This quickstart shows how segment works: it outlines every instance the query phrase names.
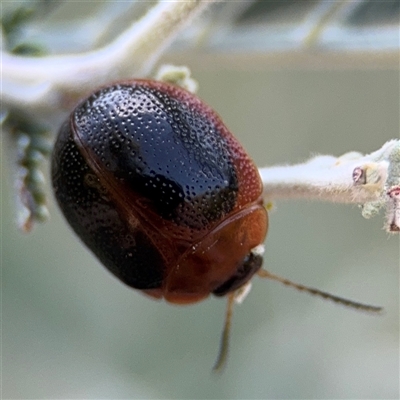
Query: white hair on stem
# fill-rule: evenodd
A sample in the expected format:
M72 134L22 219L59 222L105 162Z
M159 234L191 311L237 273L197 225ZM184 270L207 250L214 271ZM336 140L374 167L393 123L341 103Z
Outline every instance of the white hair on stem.
M2 84L0 90L4 110L23 110L29 116L38 121L44 121L48 124L59 123L58 118L80 98L92 89L110 81L148 75L159 58L176 36L202 11L218 0L187 0L185 1L159 1L141 18L130 25L110 43L98 49L78 54L54 55L41 57L17 56L4 50L0 52L2 63ZM263 182L265 202L281 199L293 199L302 198L323 201L357 204L361 206L363 216L368 218L378 213L380 209L386 209L385 228L388 232L395 233L400 231L400 140L392 140L383 145L380 149L368 155L352 152L339 157L327 156L317 156L301 164L260 168L259 171ZM158 78L169 81L174 78L176 83L191 91L196 91L196 83L185 68L168 67L161 71Z

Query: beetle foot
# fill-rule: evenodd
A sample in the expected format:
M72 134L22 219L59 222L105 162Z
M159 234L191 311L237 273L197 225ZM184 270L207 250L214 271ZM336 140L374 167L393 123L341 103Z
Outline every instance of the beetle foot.
M157 72L155 78L157 80L177 85L183 88L192 93L196 93L198 89L198 82L191 77L191 73L190 69L186 66L177 66L166 64L160 67Z

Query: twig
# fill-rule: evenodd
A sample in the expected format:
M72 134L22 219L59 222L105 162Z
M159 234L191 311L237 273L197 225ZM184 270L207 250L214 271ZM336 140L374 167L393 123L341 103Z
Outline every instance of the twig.
M400 140L390 140L378 150L368 155L363 155L356 152L348 153L338 158L331 156L318 156L304 163L295 165L266 167L259 170L264 186L264 196L265 200L305 198L312 200L360 204L363 209L362 213L365 218L371 217L378 213L381 208L386 208L385 229L389 232L399 232L400 228Z
M145 75L149 73L160 55L182 29L201 11L208 5L213 4L213 0L189 0L185 1L161 1L138 21L134 23L124 32L112 42L100 49L81 54L69 55L57 55L38 58L16 56L4 51L0 53L2 60L2 102L10 107L28 107L32 109L57 110L67 107L90 88L95 87L112 80L128 78Z

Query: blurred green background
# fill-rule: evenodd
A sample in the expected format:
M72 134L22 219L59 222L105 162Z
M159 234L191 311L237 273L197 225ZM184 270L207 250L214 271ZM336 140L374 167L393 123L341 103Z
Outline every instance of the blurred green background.
M306 202L279 202L270 217L270 230L266 243L265 268L288 278L348 298L385 307L384 316L372 316L323 301L271 282L254 279L253 290L243 304L235 308L230 356L227 368L221 376L212 376L211 368L217 355L225 308L225 300L212 298L195 306L178 307L151 300L126 287L109 274L79 241L66 224L52 198L50 223L37 227L30 236L19 233L14 223L11 165L12 156L6 141L2 143L2 289L3 293L2 386L3 398L64 398L301 399L399 399L399 239L384 232L382 217L364 221L357 207ZM340 155L351 150L372 152L399 133L399 71L369 70L269 70L232 65L226 60L193 64L187 59L187 64L200 84L200 96L216 110L260 166L301 161L316 153ZM251 54L245 65L251 65Z

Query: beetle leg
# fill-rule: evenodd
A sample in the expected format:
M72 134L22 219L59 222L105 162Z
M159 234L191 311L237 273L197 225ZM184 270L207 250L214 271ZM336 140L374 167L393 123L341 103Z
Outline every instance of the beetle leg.
M228 354L231 325L232 316L233 312L233 306L235 302L235 292L231 292L226 296L228 297L225 318L224 326L221 338L219 352L218 356L213 368L213 371L218 372L222 371L226 364Z

